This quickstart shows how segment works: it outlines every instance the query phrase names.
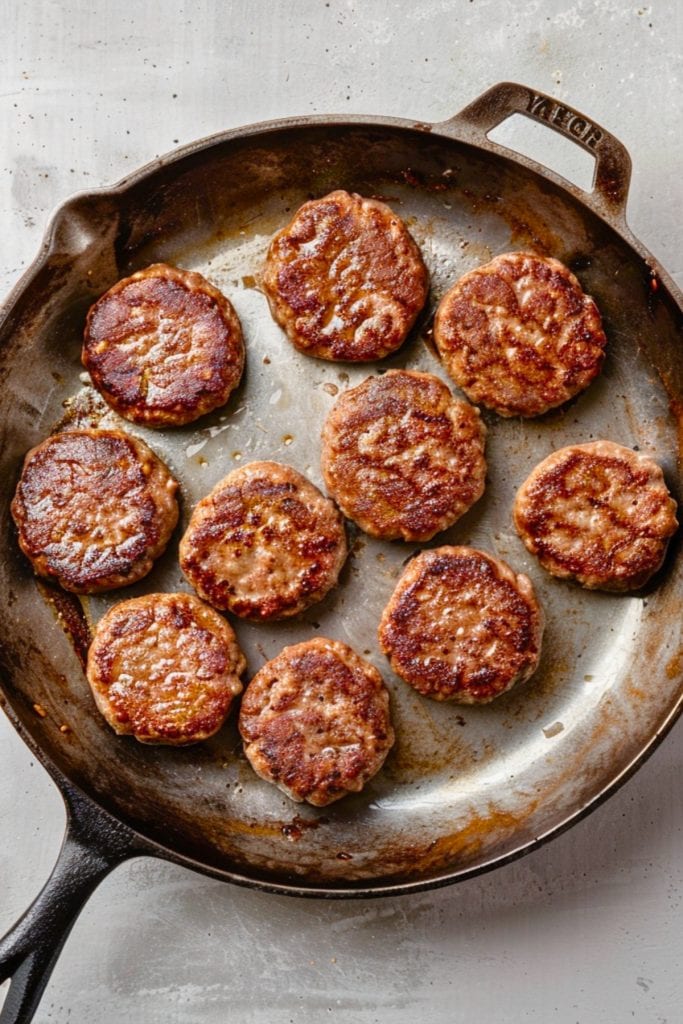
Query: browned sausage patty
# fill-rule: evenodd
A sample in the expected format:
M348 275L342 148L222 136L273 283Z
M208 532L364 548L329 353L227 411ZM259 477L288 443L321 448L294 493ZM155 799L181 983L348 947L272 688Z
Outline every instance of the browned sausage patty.
M250 682L242 700L239 725L247 758L258 775L276 785L294 800L324 807L351 792L358 792L381 767L394 741L394 732L391 724L388 693L379 672L345 644L321 637L286 648L262 668Z
M229 711L233 698L243 690L239 677L246 667L246 662L231 628L222 616L195 597L182 593L158 593L118 603L100 620L88 654L87 675L97 707L117 734L130 734L143 743L185 745L207 739L221 727Z
M588 386L602 366L606 341L599 312L593 298L584 294L576 277L560 261L527 253L503 253L489 263L466 274L446 294L437 309L433 337L448 372L473 402L482 404L504 416L536 416L567 401Z
M669 540L677 529L676 504L669 493L659 466L650 458L610 441L601 440L585 444L569 446L553 453L536 467L519 489L514 506L514 524L527 549L537 556L543 567L555 576L574 579L586 588L619 591L635 589L643 585L662 564Z
M91 307L87 317L81 358L97 388L111 407L128 420L151 427L173 426L188 423L224 404L241 379L244 363L244 348L239 320L230 302L201 275L162 264L155 264L118 282Z
M387 539L427 540L456 521L483 493L486 473L484 453L486 432L477 409L454 398L443 381L428 373L392 370L381 376L370 378L342 395L331 410L323 429L322 468L327 489L345 513L369 534Z
M408 564L383 614L379 629L379 641L395 672L421 693L437 700L451 700L464 704L486 703L508 690L516 683L527 679L536 669L540 655L544 617L530 581L524 574L517 574L504 562L474 548L446 546L421 553Z
M182 570L199 595L218 608L226 609L238 616L262 621L290 617L318 601L334 586L347 554L346 538L342 518L332 502L324 497L317 488L292 467L272 462L253 462L230 473L196 507L180 544L180 562Z
M129 585L147 574L167 544L178 520L177 484L162 461L141 440L115 430L102 431L87 429L55 434L27 453L11 508L21 548L32 563L36 574L57 580L65 589L78 593L93 593Z
M262 280L273 316L298 350L322 359L342 361L376 361L397 349L403 342L428 296L428 275L419 250L400 218L384 203L340 190L302 205L289 224L274 237L269 249Z

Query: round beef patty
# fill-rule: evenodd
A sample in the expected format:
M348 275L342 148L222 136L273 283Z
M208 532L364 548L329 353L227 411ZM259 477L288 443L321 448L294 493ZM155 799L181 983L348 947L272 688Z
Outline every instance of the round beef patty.
M544 617L530 581L524 574L517 574L504 562L474 548L445 546L420 553L409 563L384 611L379 628L379 641L395 673L424 695L439 700L452 700L462 704L488 703L518 682L528 679L536 669L540 656Z
M476 408L454 398L446 385L434 375L419 372L392 370L381 376L371 377L343 394L337 401L328 416L323 429L322 469L327 488L345 514L367 533L380 538L425 541L455 522L483 493L486 473L484 452L486 431Z
M515 526L527 549L537 557L544 568L555 576L574 579L586 588L613 591L633 590L641 586L661 567L669 540L677 528L676 503L669 493L660 467L650 458L610 441L600 441L566 447L553 453L536 467L518 491L514 507Z
M82 429L55 434L27 453L11 509L18 531L19 544L38 575L56 580L67 590L79 593L94 593L128 585L145 576L167 544L178 520L177 483L161 460L141 440L116 430Z
M274 237L269 248L262 280L272 314L298 350L322 359L342 361L375 361L396 350L404 341L427 298L429 284L427 272L419 250L401 219L384 203L340 190L302 205L289 224Z
M335 584L348 551L342 517L332 502L292 467L272 462L253 462L230 473L196 506L180 545L180 562L183 572L198 594L216 607L245 618L263 621L293 616L324 597Z
M585 295L576 277L558 260L522 252L500 254L489 263L466 274L445 295L438 308L434 325L434 340L447 371L473 402L487 406L503 416L536 416L569 400L589 385L602 367L606 342L599 311L592 297Z
M126 419L151 427L173 426L188 423L224 404L241 379L244 363L244 347L239 320L229 300L199 274L162 264L155 264L113 285L91 308L87 317L81 358L96 387L110 406Z
M230 626L218 613L196 598L183 593L158 593L122 602L111 608L98 625L88 654L87 675L97 707L117 734L130 734L143 743L185 745L203 740L214 734L223 724L234 697L243 690L239 677L247 665Z
M277 786L296 802L306 801L315 806L325 806L351 792L358 792L380 769L394 740L389 707L389 694L378 671L343 643L321 637L286 648L262 668L250 682L242 700L239 723L246 756L258 775Z

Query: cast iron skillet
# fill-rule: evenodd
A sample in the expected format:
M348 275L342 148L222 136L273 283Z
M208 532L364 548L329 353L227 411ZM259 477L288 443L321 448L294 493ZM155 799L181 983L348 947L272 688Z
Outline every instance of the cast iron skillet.
M0 980L13 977L0 1022L30 1021L60 949L84 901L113 866L134 855L155 855L219 878L282 894L333 897L391 895L454 882L507 862L567 828L616 789L648 755L679 714L682 693L681 588L676 541L664 568L647 591L634 595L591 594L543 574L511 529L510 508L515 490L537 460L563 444L604 436L652 453L662 463L674 494L680 494L677 423L683 394L679 292L627 228L624 216L631 164L625 148L604 129L565 105L519 85L501 83L448 121L434 125L387 118L298 118L239 129L194 144L150 165L111 189L76 196L55 213L40 254L11 295L0 329L0 471L5 485L0 504L0 591L5 599L0 618L0 663L3 703L11 721L61 789L69 814L65 840L54 872L31 908L0 944ZM485 497L463 520L432 543L473 543L496 553L532 575L548 615L544 659L534 680L486 708L462 709L426 701L392 676L379 655L374 635L379 614L415 545L384 544L356 535L353 556L335 593L295 622L268 627L236 624L252 672L287 643L324 634L350 642L380 667L391 689L398 742L384 769L365 792L323 810L296 806L255 777L244 760L233 721L208 744L182 751L148 747L114 736L94 709L81 666L89 626L115 599L182 586L175 541L149 578L124 593L79 603L36 583L16 544L7 510L24 452L60 423L115 422L79 378L80 339L85 312L95 297L126 273L160 259L204 272L233 299L245 329L249 363L245 383L226 408L189 427L165 432L138 431L168 462L182 484L184 522L194 502L238 461L267 457L290 462L318 482L319 427L337 392L381 367L346 367L312 360L293 352L268 314L256 277L269 238L301 201L339 187L384 197L407 220L433 275L430 311L454 278L500 251L523 248L552 254L572 266L603 311L610 346L604 374L571 406L532 422L488 420L490 481ZM512 113L522 113L568 137L596 157L591 193L490 141L486 133ZM431 345L428 313L400 353L382 365L425 368L443 375Z

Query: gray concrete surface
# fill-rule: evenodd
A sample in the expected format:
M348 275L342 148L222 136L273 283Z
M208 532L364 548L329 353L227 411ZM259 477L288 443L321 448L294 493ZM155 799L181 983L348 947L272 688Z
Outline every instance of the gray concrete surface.
M553 93L608 126L629 148L635 163L628 218L636 234L681 282L681 4L676 0L640 4L616 0L490 0L234 2L120 4L72 0L1 0L0 123L0 294L7 291L36 252L49 211L73 191L108 183L173 146L234 125L299 112L365 112L438 120L453 113L495 81L514 79ZM233 888L149 859L118 869L99 889L78 921L36 1015L39 1024L223 1024L313 1024L332 1019L343 1024L476 1022L586 1024L672 1024L680 1019L683 869L681 854L683 798L680 724L636 777L586 821L522 861L450 889L387 901L335 904L295 901ZM57 853L64 819L59 799L44 773L0 715L0 931L8 927L38 891ZM525 140L552 163L566 159L555 141Z

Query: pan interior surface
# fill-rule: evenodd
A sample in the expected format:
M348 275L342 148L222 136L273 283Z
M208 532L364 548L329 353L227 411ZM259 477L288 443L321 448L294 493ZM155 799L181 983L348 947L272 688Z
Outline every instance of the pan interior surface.
M2 582L7 601L0 624L5 698L34 740L72 781L138 831L180 854L211 867L304 887L382 884L440 879L508 856L584 810L645 750L682 696L681 575L674 570L679 546L675 540L664 568L648 589L632 595L595 594L547 576L519 541L510 520L514 493L536 463L561 446L605 437L650 454L661 463L673 493L680 495L676 424L661 374L678 402L681 374L672 309L651 290L647 269L637 253L567 192L509 161L439 135L397 125L345 125L284 128L209 145L114 192L74 199L58 216L45 262L17 297L3 328L1 354ZM265 626L234 621L250 676L286 645L321 635L347 642L377 666L390 687L397 740L384 768L362 793L321 810L294 803L256 777L243 756L234 717L212 741L185 749L150 747L113 735L95 709L68 625L78 635L70 603L36 582L16 543L8 508L24 453L58 425L114 424L141 436L167 463L182 485L181 523L167 551L149 576L132 588L81 601L91 625L116 601L160 590L188 590L177 563L177 542L195 502L229 471L255 458L288 462L322 487L319 463L321 424L337 396L372 373L395 367L425 370L447 379L431 346L431 315L442 294L462 273L514 248L546 253L568 263L601 307L609 349L603 374L569 406L527 422L486 413L488 476L485 496L459 522L427 545L384 543L352 531L352 553L336 590L295 620ZM296 353L270 316L258 279L269 240L302 202L338 187L384 199L404 218L432 274L429 309L397 356L361 367L321 362ZM85 312L98 295L122 276L158 260L201 272L228 296L241 318L248 356L244 381L227 406L187 427L157 432L126 424L103 406L82 375L80 347ZM418 549L447 543L480 546L531 577L547 616L542 664L533 678L488 706L470 708L428 701L392 674L377 645L376 625L405 563Z

